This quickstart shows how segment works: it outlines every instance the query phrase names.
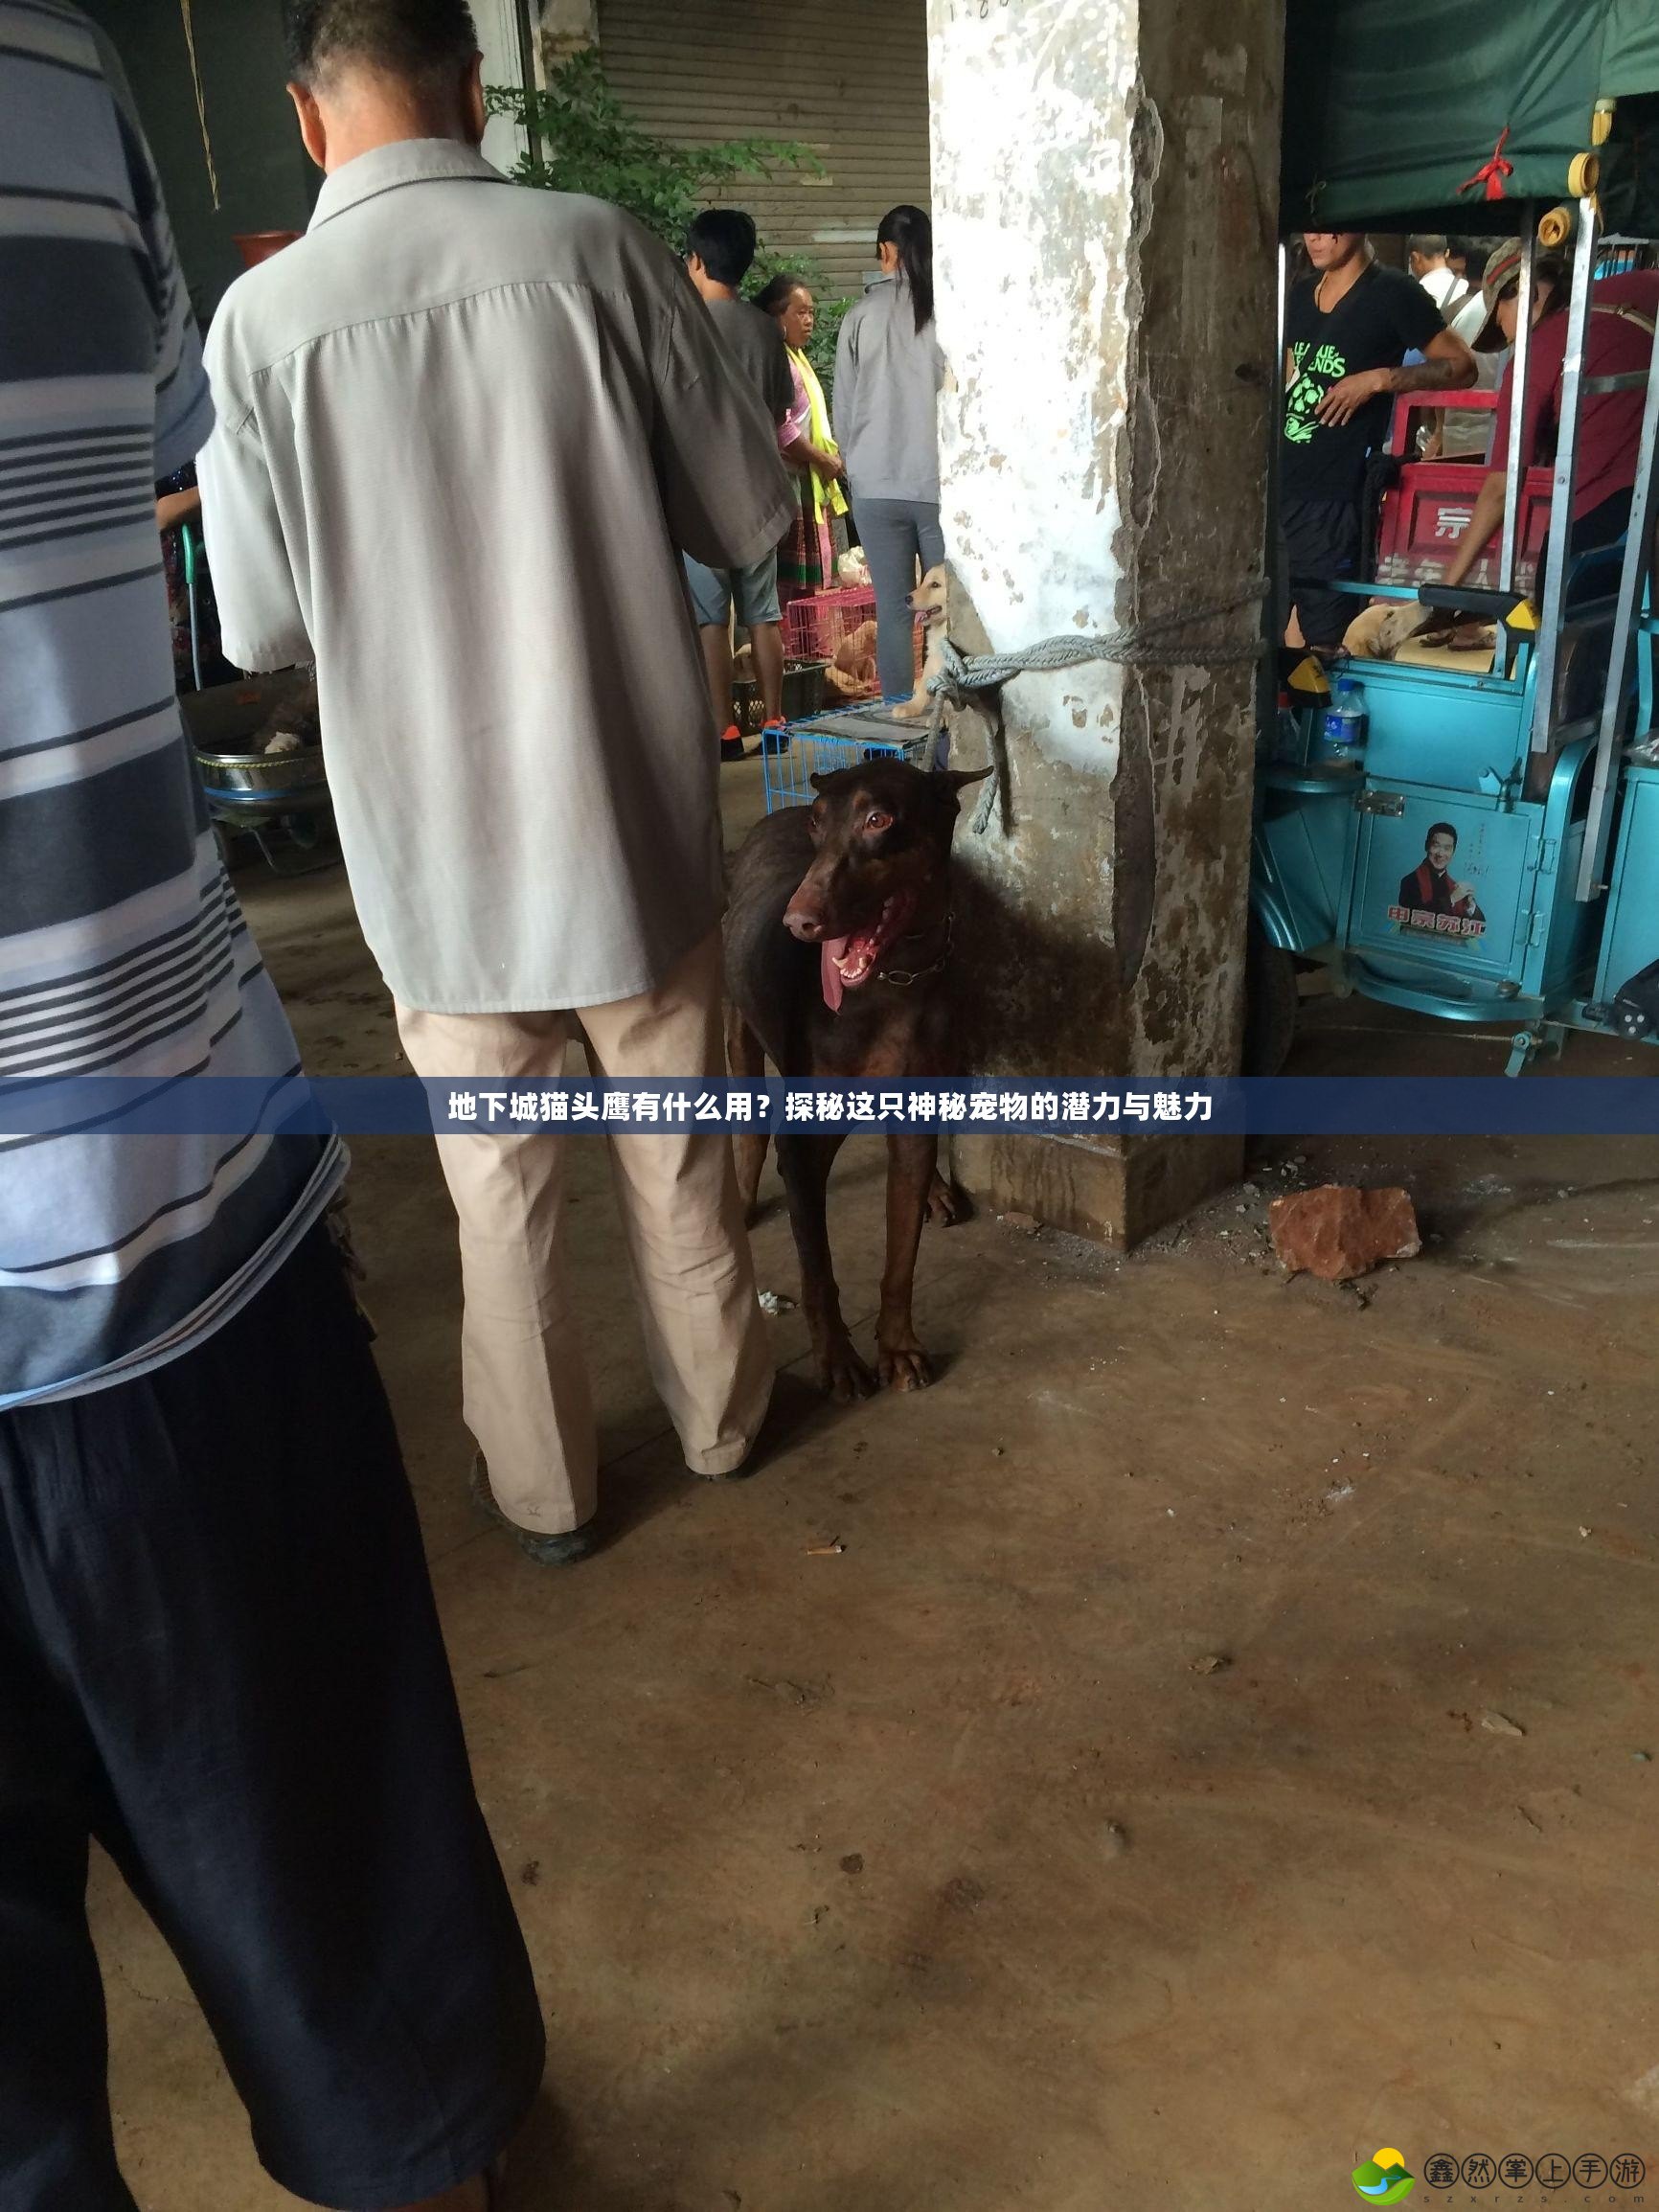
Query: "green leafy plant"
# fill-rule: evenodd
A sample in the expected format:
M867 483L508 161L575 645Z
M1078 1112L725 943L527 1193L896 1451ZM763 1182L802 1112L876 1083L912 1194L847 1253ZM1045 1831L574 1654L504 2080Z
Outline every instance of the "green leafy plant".
M784 169L821 172L822 165L810 148L793 141L757 137L683 147L653 135L629 115L606 80L597 51L583 49L552 71L545 88L490 85L486 92L489 113L509 115L525 129L533 145L511 172L520 182L548 189L590 194L623 207L677 252L689 222L714 193L742 177L763 177Z
M489 113L509 116L525 130L532 146L511 172L522 184L600 197L625 209L677 253L693 217L728 185L787 170L822 173L822 164L811 148L798 142L753 137L684 147L654 135L629 115L606 79L597 50L578 51L550 74L545 89L495 84L486 90ZM761 240L749 288L756 292L775 271L787 268L812 286L817 298L817 328L807 353L828 392L832 382L836 332L851 301L821 296L822 276L808 257L782 255Z

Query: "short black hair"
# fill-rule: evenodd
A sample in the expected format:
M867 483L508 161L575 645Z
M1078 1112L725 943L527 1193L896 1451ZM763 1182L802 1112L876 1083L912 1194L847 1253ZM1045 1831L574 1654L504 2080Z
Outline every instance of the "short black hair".
M352 62L406 80L417 80L466 64L479 46L468 0L284 0L284 20L288 70L293 80L310 85L336 61Z
M1449 838L1455 849L1458 842L1458 834L1454 826L1448 822L1441 821L1431 826L1425 835L1425 855L1428 846L1438 837L1443 836Z
M687 231L685 252L700 259L710 277L717 284L735 286L740 284L753 262L757 248L757 229L753 217L741 210L719 208L702 211L693 218Z
M1432 260L1445 256L1448 250L1448 238L1442 234L1412 234L1408 239L1408 250L1425 259Z

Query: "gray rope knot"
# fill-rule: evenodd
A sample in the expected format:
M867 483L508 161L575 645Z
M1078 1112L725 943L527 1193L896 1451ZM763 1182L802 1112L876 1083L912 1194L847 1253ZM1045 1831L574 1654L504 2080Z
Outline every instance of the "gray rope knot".
M1266 597L1268 584L1258 578L1228 597L1103 633L1072 633L1051 637L1020 650L972 656L965 654L947 634L940 644L940 666L928 681L936 731L947 704L960 710L975 703L976 694L996 693L995 709L1000 722L1002 687L1017 675L1030 673L1053 673L1099 661L1129 666L1205 666L1255 661L1264 648L1259 633L1244 643L1236 636L1189 634ZM971 824L975 834L983 834L994 807L1001 780L1000 766L985 785Z

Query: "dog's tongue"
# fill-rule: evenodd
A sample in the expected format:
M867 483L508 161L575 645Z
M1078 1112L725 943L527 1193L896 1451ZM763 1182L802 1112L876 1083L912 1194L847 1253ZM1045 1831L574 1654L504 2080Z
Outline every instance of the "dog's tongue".
M836 963L844 954L850 937L844 936L837 939L823 941L821 945L821 985L824 1001L830 1012L838 1011L843 999L845 987Z

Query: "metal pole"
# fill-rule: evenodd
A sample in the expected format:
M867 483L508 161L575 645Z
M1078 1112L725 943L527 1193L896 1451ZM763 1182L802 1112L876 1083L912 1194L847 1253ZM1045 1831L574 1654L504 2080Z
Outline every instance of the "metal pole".
M521 82L527 95L527 110L523 126L529 159L538 166L541 159L540 138L530 114L529 102L537 90L536 40L529 0L516 0L515 11Z
M1527 201L1523 211L1525 226L1518 283L1516 333L1511 368L1511 389L1506 472L1506 504L1502 534L1498 588L1507 592L1515 588L1515 570L1520 548L1520 498L1524 473L1520 437L1524 412L1536 251L1536 214L1534 202Z
M1617 601L1596 757L1596 764L1575 898L1585 902L1599 895L1610 832L1617 777L1618 744L1635 624L1642 612L1643 585L1649 573L1656 457L1659 453L1659 346L1655 346L1650 359L1630 512Z
M1564 354L1547 554L1548 567L1544 603L1540 607L1532 748L1535 752L1549 751L1555 723L1555 696L1567 573L1582 377L1596 247L1597 204L1587 196L1579 201L1577 241Z
M1264 603L1264 617L1270 648L1259 669L1258 694L1262 714L1276 717L1278 684L1274 655L1282 645L1289 603L1289 577L1280 575L1281 539L1279 530L1282 464L1287 387L1284 373L1289 255L1288 244L1282 238L1277 252L1276 344L1273 381L1274 399L1266 486L1266 556L1262 568L1275 586ZM1262 728L1273 727L1271 721L1263 721Z
M1265 488L1262 572L1270 586L1261 607L1264 650L1258 658L1255 675L1256 743L1272 757L1277 739L1278 654L1284 638L1280 607L1288 584L1280 573L1279 484L1285 400L1284 371L1287 249L1282 239L1277 254L1277 297L1275 366L1270 383L1269 433Z

